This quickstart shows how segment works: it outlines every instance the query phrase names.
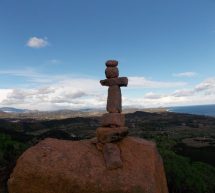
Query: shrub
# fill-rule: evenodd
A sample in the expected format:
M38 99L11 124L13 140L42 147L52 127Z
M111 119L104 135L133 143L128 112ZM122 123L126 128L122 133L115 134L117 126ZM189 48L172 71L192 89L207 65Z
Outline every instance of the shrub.
M182 156L178 155L172 150L174 145L177 143L173 140L165 136L156 136L154 139L157 143L158 148L163 160L167 179L169 191L171 193L215 193L215 168L205 163L199 162L192 162L189 158Z

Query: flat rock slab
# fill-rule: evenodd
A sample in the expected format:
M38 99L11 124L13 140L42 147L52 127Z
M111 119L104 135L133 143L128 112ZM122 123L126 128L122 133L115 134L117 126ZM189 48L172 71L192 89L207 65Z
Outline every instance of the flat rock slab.
M116 78L111 78L103 80L100 80L100 84L103 86L113 86L117 85L121 87L122 86L127 86L128 84L128 78L126 77L120 77Z
M125 115L120 113L107 113L103 115L101 119L101 125L106 127L111 126L121 127L125 126Z
M126 127L117 127L113 128L109 127L98 127L96 131L96 135L98 142L105 143L116 142L121 140L125 137L127 136L128 132L128 128Z
M117 144L121 150L121 156L123 163L123 167L118 169L112 170L106 169L105 163L102 152L97 150L96 146L89 140L77 141L70 141L54 139L49 138L42 141L38 144L26 150L18 160L15 168L8 182L9 193L166 193L168 192L162 160L157 151L155 144L151 142L141 139L128 137Z

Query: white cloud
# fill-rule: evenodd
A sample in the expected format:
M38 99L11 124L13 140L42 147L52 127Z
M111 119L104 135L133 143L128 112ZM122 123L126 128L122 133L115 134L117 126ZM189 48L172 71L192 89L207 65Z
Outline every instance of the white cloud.
M60 60L56 59L52 59L48 61L52 64L60 64L62 62Z
M66 79L67 79L72 76L66 75L49 75L36 72L34 69L30 68L26 68L17 70L16 69L10 70L0 70L0 75L6 75L10 77L21 77L26 79L25 81L29 83L30 81L31 83L46 84L56 82Z
M146 99L159 99L164 97L164 95L151 92L147 93L144 95L145 100Z
M8 70L0 70L0 74L3 75L15 76L26 77L35 77L40 75L34 71L34 70L30 68L27 68L20 70L21 69L17 70L13 70L15 69L11 70L12 69Z
M197 91L205 91L210 89L213 90L211 89L215 90L215 78L209 78L205 80L201 83L197 85L196 84L195 91L199 92Z
M7 99L8 95L12 92L12 89L0 89L0 104L3 100Z
M197 73L195 72L183 72L181 73L177 73L173 74L173 76L178 77L193 77L197 75Z
M48 45L48 41L47 41L45 37L45 39L36 37L31 37L27 42L27 46L31 47L32 48L40 48L45 47Z
M129 83L128 83L130 88L172 88L185 86L187 84L184 82L171 82L157 81L149 80L144 77L129 77L128 80L129 78Z
M155 92L150 92L145 94L144 97L124 97L123 99L125 107L126 106L139 107L158 107L163 106L163 107L167 106L188 105L210 104L215 104L215 78L208 78L195 86L191 89L184 89L177 90L173 92L161 94L153 93Z
M93 79L81 78L70 78L72 79L63 80L44 86L32 89L26 88L25 89L21 88L11 89L10 93L0 101L0 106L14 106L19 108L23 108L45 110L53 110L65 108L70 109L76 109L84 107L101 107L101 103L104 106L106 98L104 95L107 93L103 90L104 88L100 86L99 81Z
M45 83L49 83L58 82L64 80L68 80L72 79L73 76L68 74L60 75L53 75L51 76L49 75L36 72L34 69L30 68L24 68L26 69L18 70L0 70L0 75L19 76L28 79L25 81L28 81L36 83L41 83L39 84ZM172 82L156 81L147 79L144 77L128 77L129 82L128 83L128 88L175 88L182 87L186 85L188 83L184 82ZM91 81L90 82L86 82L87 85L90 86ZM94 79L89 79L88 77L88 80L93 80ZM74 82L77 84L78 86L78 82ZM78 81L78 78L75 78L75 80L77 79ZM99 80L95 80L98 82L99 82Z
M176 90L172 95L176 97L183 97L187 96L191 96L196 92L194 90L184 89L180 90Z
M44 62L43 66L48 66L46 67L54 66L58 66L58 65L63 63L61 60L53 58L54 59L50 59Z
M164 107L178 105L187 103L186 102L186 98L182 97L176 97L169 95L160 95L160 98L150 98L146 97L140 98L124 98L123 101L123 106L132 107L140 108L157 107Z
M31 69L26 69L22 70L0 70L0 74L11 76L20 76L25 78L26 82L34 83L32 87L25 87L25 88L16 86L16 88L0 89L0 106L11 106L21 108L44 110L70 109L89 108L101 107L105 108L107 97L107 87L102 87L99 82L99 80L87 77L80 77L69 75L52 75L54 76L39 73ZM123 89L123 106L146 107L172 106L177 105L215 103L215 78L209 78L194 86L190 89L186 88L186 83L182 82L170 82L149 80L143 77L129 77L129 81L128 88ZM154 91L141 95L137 93L144 93L146 88ZM134 89L135 96L127 95L132 93L129 88ZM159 93L155 93L155 89L159 89ZM161 89L165 89L161 94Z

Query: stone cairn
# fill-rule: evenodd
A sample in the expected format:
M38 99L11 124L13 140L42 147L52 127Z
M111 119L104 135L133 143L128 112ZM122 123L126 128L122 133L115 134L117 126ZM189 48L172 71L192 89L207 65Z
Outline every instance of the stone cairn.
M126 77L119 77L118 67L117 69L118 62L111 60L106 62L107 67L105 72L107 79L101 80L101 84L108 87L107 113L103 115L101 125L96 132L97 137L89 140L71 141L48 138L40 142L27 150L20 156L8 182L8 192L11 193L100 193L144 193L168 193L166 179L162 160L154 143L143 139L132 137L124 137L128 134L128 130L125 126L125 118L121 111L121 95L120 86L127 86L128 80Z
M115 169L119 168L123 166L122 160L120 154L120 149L117 144L117 142L123 139L128 133L128 129L125 125L125 115L121 114L122 110L122 106L121 91L120 86L127 86L128 82L127 77L119 77L119 71L117 67L119 62L115 60L108 60L106 63L106 68L105 73L107 79L99 81L102 86L108 86L108 92L107 105L106 109L109 112L103 115L101 123L101 127L97 128L96 133L97 140L96 144L98 149L102 151L105 161L107 169Z

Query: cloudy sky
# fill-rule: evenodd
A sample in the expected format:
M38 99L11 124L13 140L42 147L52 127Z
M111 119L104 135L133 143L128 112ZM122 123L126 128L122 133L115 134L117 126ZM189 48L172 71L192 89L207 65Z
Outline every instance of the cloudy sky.
M7 106L12 107L45 110L89 108L98 108L106 106L107 88L100 86L99 80L104 79L105 61L109 59L117 59L119 63L120 76L127 76L129 80L128 88L122 88L124 106L139 107L153 107L204 104L215 104L215 0L96 0L63 0L59 1L47 0L10 0L6 1L0 0L0 107Z

